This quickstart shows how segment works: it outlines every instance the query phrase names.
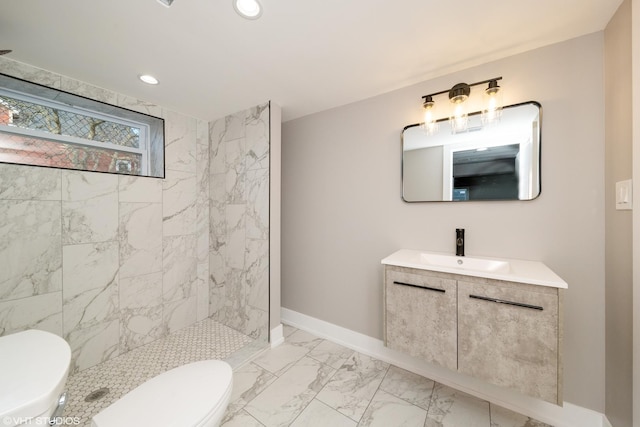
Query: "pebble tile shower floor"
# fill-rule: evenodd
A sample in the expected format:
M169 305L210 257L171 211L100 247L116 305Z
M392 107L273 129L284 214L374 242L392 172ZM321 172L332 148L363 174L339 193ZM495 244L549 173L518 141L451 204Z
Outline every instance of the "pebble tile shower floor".
M209 318L192 326L173 333L163 338L137 348L120 356L87 369L69 377L67 384L69 400L65 409L65 416L80 418L80 426L91 426L91 417L121 397L129 391L151 378L173 368L195 361L210 359L226 359L239 350L254 341L250 338ZM84 401L89 394L101 388L107 388L110 392L97 400Z

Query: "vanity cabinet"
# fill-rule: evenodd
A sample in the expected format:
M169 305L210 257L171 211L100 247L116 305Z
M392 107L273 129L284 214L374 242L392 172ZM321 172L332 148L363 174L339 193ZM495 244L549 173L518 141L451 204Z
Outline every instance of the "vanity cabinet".
M386 274L385 286L386 312L385 333L387 346L450 369L457 369L457 327L456 310L457 292L455 280L436 277L423 274L417 274L409 269L394 270L390 268Z
M561 302L562 292L559 288L395 266L385 265L384 282L384 303L385 345L419 358L483 380L489 383L513 389L530 396L562 405L562 362L561 353L562 327Z
M555 288L479 278L471 280L466 279L457 281L458 289L458 371L497 385L515 389L525 394L558 404L562 402L562 392L560 346L560 299L559 290Z

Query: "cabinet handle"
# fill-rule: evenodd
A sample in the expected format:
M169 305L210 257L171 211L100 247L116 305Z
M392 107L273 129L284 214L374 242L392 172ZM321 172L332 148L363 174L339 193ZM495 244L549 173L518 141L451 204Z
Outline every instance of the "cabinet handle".
M543 307L522 303L504 300L471 294L469 296L470 298L482 300L492 302L520 307L543 311Z
M399 285L407 286L422 289L439 292L443 293L447 292L443 289L422 286L401 282L395 281L392 283Z

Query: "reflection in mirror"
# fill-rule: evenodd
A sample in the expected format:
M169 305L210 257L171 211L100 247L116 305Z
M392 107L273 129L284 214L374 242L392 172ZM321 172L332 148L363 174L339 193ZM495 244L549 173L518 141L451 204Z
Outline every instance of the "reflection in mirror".
M407 126L403 131L402 140L403 155L402 166L403 199L407 202L497 200L532 200L540 194L540 150L541 106L536 101L504 107L501 120L495 124L483 127L479 113L469 114L469 128L465 132L453 133L447 120L439 120L439 133L429 136L421 124Z

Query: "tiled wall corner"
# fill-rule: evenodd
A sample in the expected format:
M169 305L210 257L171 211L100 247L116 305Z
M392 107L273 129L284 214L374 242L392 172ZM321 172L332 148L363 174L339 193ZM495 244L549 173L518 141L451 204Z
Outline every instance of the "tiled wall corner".
M175 112L165 111L166 129L165 141L166 153L166 177L163 183L163 277L162 291L163 311L163 326L167 332L179 330L197 321L197 290L198 286L197 257L198 185L197 173L198 169L198 120Z
M268 244L269 234L269 103L225 117L210 124L210 182L209 286L209 312L216 319L254 338L267 339L268 330L269 254Z
M209 185L210 181L209 126L206 122L199 120L196 125L196 180L197 184L196 217L196 234L197 238L196 247L197 269L197 320L202 320L209 317L209 300L210 296L208 279L209 275L209 243L210 234L209 213L210 191Z

